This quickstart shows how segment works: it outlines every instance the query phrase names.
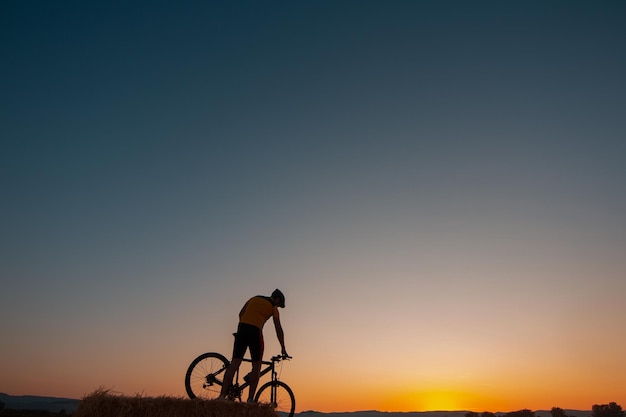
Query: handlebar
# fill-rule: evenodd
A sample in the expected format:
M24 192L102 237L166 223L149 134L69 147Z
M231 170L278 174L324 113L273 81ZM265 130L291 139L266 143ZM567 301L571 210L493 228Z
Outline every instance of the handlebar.
M288 360L292 359L292 356L286 355L278 355L274 356L270 359L274 362L278 362L282 360Z

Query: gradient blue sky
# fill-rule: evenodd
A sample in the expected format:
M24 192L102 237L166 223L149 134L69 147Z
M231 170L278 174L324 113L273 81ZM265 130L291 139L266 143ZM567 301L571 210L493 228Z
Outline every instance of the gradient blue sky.
M288 295L283 317L288 349L296 359L285 366L284 378L296 391L298 410L381 410L591 408L592 404L616 401L626 407L624 375L626 268L626 3L619 1L455 1L163 2L3 1L0 5L1 99L0 312L0 392L79 397L103 385L127 394L184 395L183 373L194 356L211 349L228 354L238 311L249 296L280 288ZM267 330L268 354L278 350L270 324Z

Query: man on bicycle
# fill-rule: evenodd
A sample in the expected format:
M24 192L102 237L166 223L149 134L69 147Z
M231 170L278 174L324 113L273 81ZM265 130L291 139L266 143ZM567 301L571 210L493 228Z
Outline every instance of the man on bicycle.
M278 307L285 308L285 298L282 292L277 289L268 297L259 295L251 298L244 305L239 314L239 322L234 344L232 360L224 375L223 384L219 398L226 398L235 373L239 368L246 351L249 347L252 361L252 370L249 376L249 391L248 402L253 402L259 379L264 346L262 329L266 321L272 316L276 332L276 334L281 346L282 355L287 356L284 340L284 333L280 321Z

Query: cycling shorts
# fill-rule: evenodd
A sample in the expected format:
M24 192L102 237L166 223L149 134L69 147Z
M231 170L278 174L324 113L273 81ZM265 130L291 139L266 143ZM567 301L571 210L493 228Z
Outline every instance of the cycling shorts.
M244 323L239 323L235 339L233 357L235 359L243 358L246 351L249 347L252 361L261 361L263 356L264 344L262 330L255 326Z

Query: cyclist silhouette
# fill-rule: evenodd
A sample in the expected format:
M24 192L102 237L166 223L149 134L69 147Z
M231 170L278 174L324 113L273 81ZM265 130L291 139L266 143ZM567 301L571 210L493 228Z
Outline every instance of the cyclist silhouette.
M285 347L283 330L280 321L278 307L285 308L285 298L281 290L277 289L269 297L260 295L250 298L244 305L239 314L239 322L234 344L232 361L224 373L223 383L219 399L226 398L234 376L240 366L246 351L249 347L252 363L252 370L249 376L249 389L248 402L253 402L256 389L258 384L264 347L263 335L262 330L265 323L269 318L273 318L276 334L281 346L281 352L283 356L288 356Z

